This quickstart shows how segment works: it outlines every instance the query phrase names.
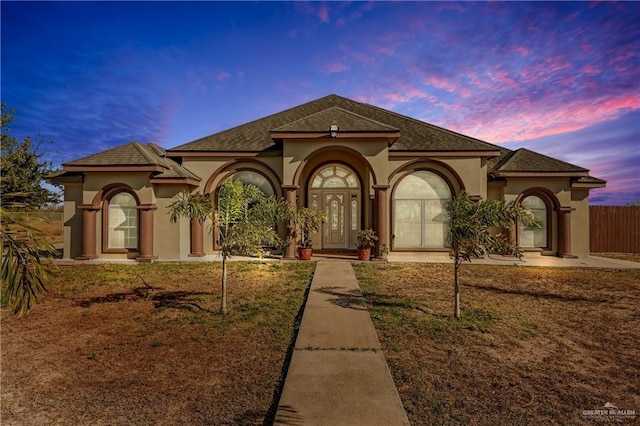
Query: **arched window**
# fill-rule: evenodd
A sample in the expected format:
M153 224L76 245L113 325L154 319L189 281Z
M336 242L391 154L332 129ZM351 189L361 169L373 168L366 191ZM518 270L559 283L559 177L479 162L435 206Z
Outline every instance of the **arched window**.
M324 168L317 173L313 179L311 186L312 189L327 188L359 188L359 184L358 179L354 173L346 168L339 165L331 165Z
M257 187L265 196L269 197L275 195L275 192L273 187L269 180L264 176L258 172L247 170L242 170L244 171L239 171L230 176L228 179L232 178L241 181L244 185L251 184Z
M107 241L106 248L111 249L132 249L134 250L138 248L138 236L139 232L138 227L138 212L136 199L129 192L119 192L108 198L107 203L106 233Z
M404 177L398 184L394 193L394 248L445 248L450 227L446 210L446 203L450 201L452 197L451 191L445 180L437 174L429 171L416 171Z
M520 223L519 227L519 244L521 247L538 248L548 248L548 221L549 211L547 205L543 199L534 195L532 195L522 199L521 206L529 209L542 226L538 228L526 227Z

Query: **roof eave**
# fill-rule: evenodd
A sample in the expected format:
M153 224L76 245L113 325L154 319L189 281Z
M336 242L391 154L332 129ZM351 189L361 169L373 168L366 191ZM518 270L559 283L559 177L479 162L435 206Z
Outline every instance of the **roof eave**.
M484 157L489 158L501 156L500 150L491 150L483 151L472 150L450 151L431 151L427 150L421 151L407 151L393 150L395 151L389 151L389 157Z
M204 150L184 151L178 150L176 151L167 151L167 156L174 157L246 157L271 156L279 156L283 154L281 150L248 151L224 151Z
M200 186L200 180L192 178L178 178L174 177L170 178L159 178L151 178L150 181L151 184L171 184L186 185L196 187Z
M577 177L588 176L588 171L492 171L489 175L495 178L498 177L525 178L534 177L536 178L543 177Z
M160 165L76 165L64 164L62 169L66 172L163 172L169 169L168 168Z
M62 171L58 171L60 172L53 173L45 177L46 183L63 184L83 183L85 177L81 173L77 173Z
M329 132L303 132L301 131L291 132L271 131L271 138L275 140L288 139L339 139L365 139L378 138L391 139L395 140L400 137L400 131L342 131L342 130L333 135Z

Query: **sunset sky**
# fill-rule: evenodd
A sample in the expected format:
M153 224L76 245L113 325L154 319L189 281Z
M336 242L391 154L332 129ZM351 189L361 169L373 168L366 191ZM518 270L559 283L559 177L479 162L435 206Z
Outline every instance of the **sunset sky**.
M640 7L638 3L536 2L265 2L1 2L1 100L16 111L12 132L15 137L38 136L46 143L47 158L58 164L132 141L155 142L167 149L332 93L388 109L511 149L525 147L589 169L592 175L608 181L607 188L592 191L591 204L621 205L640 199Z

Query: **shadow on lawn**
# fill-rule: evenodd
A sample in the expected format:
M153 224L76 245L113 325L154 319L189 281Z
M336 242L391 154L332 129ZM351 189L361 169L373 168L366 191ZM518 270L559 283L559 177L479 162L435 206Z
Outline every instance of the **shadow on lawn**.
M610 302L610 299L594 299L576 295L571 295L555 294L546 292L518 289L506 289L497 287L482 285L471 285L467 284L466 286L481 290L489 291L495 293L527 296L544 299L568 302L578 302L595 303Z
M148 300L153 301L155 309L164 308L171 308L183 310L214 313L218 312L202 307L191 298L201 296L209 296L213 293L203 292L187 292L183 291L165 292L154 294L155 290L148 287L138 287L129 292L114 293L103 296L98 296L80 301L77 305L87 308L95 304L121 302L127 300L133 301Z

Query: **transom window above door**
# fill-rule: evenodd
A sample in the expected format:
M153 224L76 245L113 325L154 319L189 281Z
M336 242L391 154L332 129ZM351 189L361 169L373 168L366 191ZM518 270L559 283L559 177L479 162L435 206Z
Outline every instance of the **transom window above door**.
M354 173L348 169L339 165L330 165L317 172L312 182L311 187L312 189L323 188L359 188L359 183L358 179Z

